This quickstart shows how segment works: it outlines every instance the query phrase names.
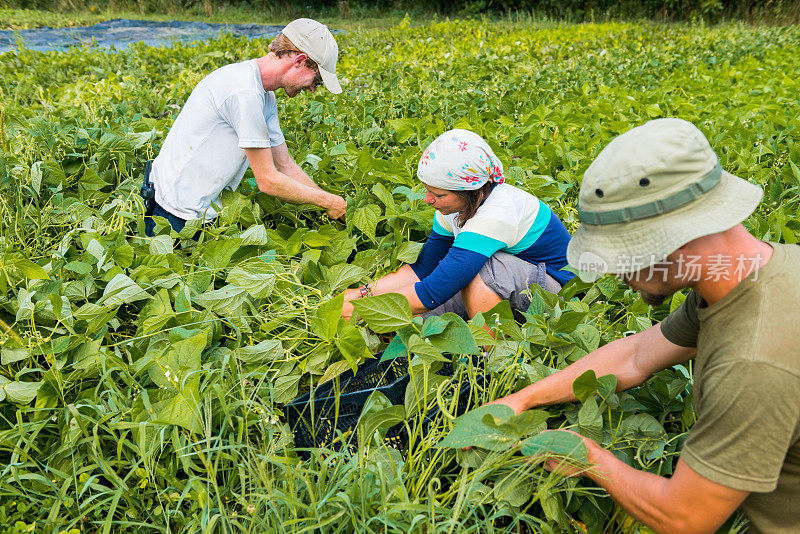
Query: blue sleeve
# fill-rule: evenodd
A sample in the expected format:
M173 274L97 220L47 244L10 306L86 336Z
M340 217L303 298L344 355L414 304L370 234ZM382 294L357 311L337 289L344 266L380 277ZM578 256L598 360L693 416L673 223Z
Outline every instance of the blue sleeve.
M423 278L414 285L415 291L422 304L430 311L445 302L470 283L478 273L489 258L477 252L453 246L449 250L444 258L429 275Z
M518 254L518 256L532 263L545 262L547 274L563 285L574 277L574 273L560 269L568 265L566 252L571 236L562 222L555 213L551 211L550 218L546 228L534 243L525 250Z
M420 280L428 276L445 257L450 249L454 241L454 237L441 234L434 229L424 244L420 253L414 263L410 265L412 269Z

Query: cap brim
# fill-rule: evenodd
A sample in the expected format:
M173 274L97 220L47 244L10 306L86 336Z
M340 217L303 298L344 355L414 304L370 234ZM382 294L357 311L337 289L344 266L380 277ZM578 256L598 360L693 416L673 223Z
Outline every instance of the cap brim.
M319 69L323 82L325 86L328 91L334 94L340 94L342 90L340 83L337 76L333 73L326 70L321 67Z
M744 221L758 206L763 195L762 189L756 185L723 171L719 185L696 200L671 212L653 217L624 223L601 225L582 224L569 243L567 251L567 262L581 274L581 279L588 279L608 273L617 274L627 274L646 268L663 259L686 243L703 236L725 231Z

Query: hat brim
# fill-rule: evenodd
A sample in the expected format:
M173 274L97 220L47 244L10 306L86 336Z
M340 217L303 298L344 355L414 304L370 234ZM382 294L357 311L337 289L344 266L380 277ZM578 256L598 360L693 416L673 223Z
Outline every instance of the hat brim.
M577 270L582 280L592 281L607 273L628 274L648 267L660 261L685 244L697 238L727 230L744 221L759 205L764 191L758 186L724 171L720 183L710 191L690 203L668 213L635 221L604 225L582 224L569 243L567 251L568 264Z
M328 91L334 94L340 94L342 90L340 83L336 74L330 72L324 69L320 65L319 69L323 82L325 86Z

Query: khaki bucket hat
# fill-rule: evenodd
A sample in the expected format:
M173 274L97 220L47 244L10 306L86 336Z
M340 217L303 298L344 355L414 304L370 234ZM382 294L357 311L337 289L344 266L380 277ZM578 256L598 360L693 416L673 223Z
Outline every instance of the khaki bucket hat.
M758 186L722 170L719 160L701 131L691 123L677 118L651 120L615 138L602 150L584 174L578 201L578 215L582 224L570 242L567 251L567 260L584 281L592 281L606 273L629 274L648 267L660 261L685 244L700 237L728 230L746 219L760 203L763 192Z

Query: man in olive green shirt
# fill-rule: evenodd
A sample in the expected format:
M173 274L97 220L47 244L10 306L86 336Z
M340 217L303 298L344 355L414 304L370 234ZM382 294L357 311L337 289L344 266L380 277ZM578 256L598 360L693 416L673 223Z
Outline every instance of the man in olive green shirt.
M585 273L614 273L639 292L647 303L656 305L681 288L692 288L684 303L662 322L641 333L607 344L561 371L497 402L507 404L518 413L535 406L575 400L571 383L586 370L617 375L619 390L637 386L659 370L694 359L694 394L697 417L671 479L635 470L589 439L585 439L593 469L583 474L550 459L549 466L571 475L590 476L633 516L658 532L714 532L738 507L750 520L750 532L779 533L800 532L800 342L800 246L760 242L740 224L759 206L762 189L722 170L717 157L699 129L680 119L659 119L637 127L613 140L588 168L581 186L578 212L582 225L567 248L570 264Z

